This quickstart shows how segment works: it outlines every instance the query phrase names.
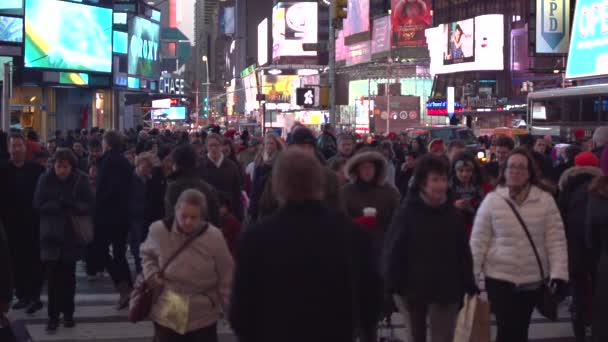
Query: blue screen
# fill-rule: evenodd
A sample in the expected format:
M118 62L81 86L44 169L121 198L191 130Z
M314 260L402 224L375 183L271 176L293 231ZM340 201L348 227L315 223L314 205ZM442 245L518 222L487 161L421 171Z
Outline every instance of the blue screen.
M23 42L23 18L0 16L0 41L7 42L12 42L19 43Z
M164 109L158 109L152 110L151 115L152 120L157 121L165 121L186 120L186 107L180 106L182 107L172 107Z
M113 52L116 53L123 54L127 54L128 50L128 35L126 32L114 31L113 34Z

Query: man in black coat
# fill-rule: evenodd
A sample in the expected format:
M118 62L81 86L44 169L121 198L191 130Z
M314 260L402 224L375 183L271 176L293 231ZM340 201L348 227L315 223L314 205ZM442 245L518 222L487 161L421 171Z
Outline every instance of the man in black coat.
M43 280L43 269L40 257L39 228L39 216L33 205L33 198L39 176L45 171L43 167L33 162L26 161L26 142L24 137L17 134L10 135L8 148L10 156L10 160L0 166L0 219L4 224L10 248L15 284L16 294L18 301L12 308L17 309L27 308L26 312L31 314L43 308L40 297Z
M126 245L130 222L129 215L129 202L133 168L122 152L123 137L115 131L107 131L104 136L102 144L104 153L98 162L98 171L96 187L96 202L94 218L95 228L95 239L93 243L91 252L94 256L97 269L107 269L115 284L121 296L117 308L124 308L127 304L132 285L130 270L126 258ZM112 244L112 256L110 256L108 248Z
M373 340L380 306L379 278L375 275L370 238L342 214L328 208L322 201L323 196L325 172L317 159L296 147L281 155L275 165L272 182L280 207L274 214L264 219L245 232L236 257L236 267L229 320L241 342L302 342L315 341L319 342L354 341L356 328L361 329L364 341Z

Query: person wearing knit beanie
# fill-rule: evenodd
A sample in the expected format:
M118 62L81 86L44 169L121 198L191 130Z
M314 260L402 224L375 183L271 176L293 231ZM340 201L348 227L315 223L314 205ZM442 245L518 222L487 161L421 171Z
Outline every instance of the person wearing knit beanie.
M594 153L590 152L580 152L575 158L575 166L580 167L584 166L588 166L599 167L600 163L599 159Z

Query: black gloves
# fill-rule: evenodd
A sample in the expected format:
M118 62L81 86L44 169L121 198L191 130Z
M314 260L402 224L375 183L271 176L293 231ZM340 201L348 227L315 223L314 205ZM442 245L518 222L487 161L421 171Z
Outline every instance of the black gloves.
M550 287L553 293L560 302L564 300L566 297L568 293L567 282L563 280L559 279L552 279L550 282Z
M465 287L465 293L471 296L479 295L481 291L480 290L477 286L477 285L473 283Z

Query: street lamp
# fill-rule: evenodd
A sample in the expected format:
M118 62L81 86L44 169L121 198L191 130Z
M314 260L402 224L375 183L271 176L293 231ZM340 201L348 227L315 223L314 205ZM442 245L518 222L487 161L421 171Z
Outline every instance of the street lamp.
M210 92L209 85L210 87L209 76L209 61L207 55L203 55L205 56L202 56L202 62L205 63L206 71L206 84L205 82L206 88L206 94L205 99L209 99ZM209 114L208 103L206 100L205 103L207 114Z

